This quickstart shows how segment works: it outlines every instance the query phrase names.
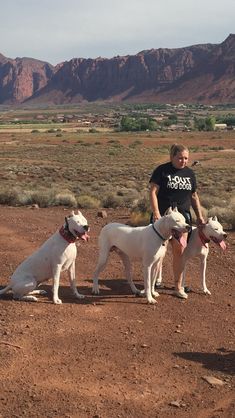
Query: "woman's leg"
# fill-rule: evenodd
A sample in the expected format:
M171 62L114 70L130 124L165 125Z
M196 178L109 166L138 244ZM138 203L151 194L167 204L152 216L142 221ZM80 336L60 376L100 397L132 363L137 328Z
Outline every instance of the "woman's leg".
M173 263L173 269L175 285L175 289L176 295L182 298L187 299L188 295L185 292L183 287L182 286L183 270L184 266L183 261L183 253L184 249L178 241L174 238L172 238L171 243L172 243ZM185 240L187 241L187 233L186 233L184 234L183 235Z

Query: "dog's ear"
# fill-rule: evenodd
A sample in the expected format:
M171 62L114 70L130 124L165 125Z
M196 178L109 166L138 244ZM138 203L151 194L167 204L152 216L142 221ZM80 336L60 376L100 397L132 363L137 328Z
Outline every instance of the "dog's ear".
M217 216L214 216L212 219L212 220L217 222L218 221Z
M165 211L164 215L168 215L172 213L172 207L170 207Z
M176 205L175 208L173 210L174 212L178 212L178 209Z
M75 214L73 210L71 213L71 216L74 216Z
M77 211L77 215L79 215L80 217L81 213L78 209Z

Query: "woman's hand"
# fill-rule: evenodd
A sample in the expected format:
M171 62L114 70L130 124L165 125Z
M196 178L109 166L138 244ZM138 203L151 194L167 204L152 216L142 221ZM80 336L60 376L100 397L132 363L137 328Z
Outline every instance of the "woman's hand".
M201 216L197 218L196 221L196 225L199 227L201 227L206 223L203 217Z
M161 218L161 216L159 212L153 212L153 220L154 222Z

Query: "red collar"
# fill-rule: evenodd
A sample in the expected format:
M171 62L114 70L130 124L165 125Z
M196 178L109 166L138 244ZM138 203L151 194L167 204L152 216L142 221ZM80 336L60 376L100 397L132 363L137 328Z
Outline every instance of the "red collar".
M208 248L207 242L208 243L210 242L210 239L207 238L204 234L202 230L202 228L198 227L198 233L201 241L203 245L207 248Z
M64 226L62 226L59 231L60 235L69 243L74 243L77 239L77 237L74 237L71 232L67 229L64 228Z

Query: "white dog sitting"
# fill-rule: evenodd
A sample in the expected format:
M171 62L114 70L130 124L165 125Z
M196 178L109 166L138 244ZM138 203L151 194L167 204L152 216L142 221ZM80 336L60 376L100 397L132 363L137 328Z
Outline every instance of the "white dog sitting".
M79 239L87 241L89 237L87 233L89 229L87 221L83 215L79 211L76 215L73 211L70 216L65 218L65 224L56 232L35 252L21 263L16 269L11 277L9 285L0 291L0 294L3 294L9 290L12 290L14 299L29 301L37 301L37 298L31 294L42 294L46 292L35 289L39 284L51 278L53 279L53 301L56 305L62 303L58 296L59 283L61 271L68 270L71 288L75 297L80 298L85 297L77 291L75 276L75 262L77 251L75 242Z
M133 227L118 223L110 223L102 228L99 238L99 246L100 250L98 263L93 278L93 287L92 292L99 295L98 276L105 267L109 254L110 250L117 250L123 262L127 279L134 294L141 294L134 284L132 278L130 260L141 260L143 264L145 294L149 303L157 303L153 296L158 296L152 285L153 275L157 268L160 261L165 254L166 249L165 242L173 235L180 240L184 232L188 231L190 225L187 225L183 216L176 208L173 211L170 207L165 215L154 223L143 227Z
M206 273L207 259L209 251L209 242L212 241L218 245L224 250L226 249L226 245L224 240L227 236L223 229L222 225L218 222L217 217L210 217L205 225L199 228L197 227L192 227L192 230L187 246L184 251L183 256L184 269L183 276L182 286L185 287L185 282L186 264L189 259L193 257L200 257L200 272L202 288L203 292L210 295L211 293L208 289L206 283ZM156 287L158 288L162 287L162 263L161 265L156 278Z

